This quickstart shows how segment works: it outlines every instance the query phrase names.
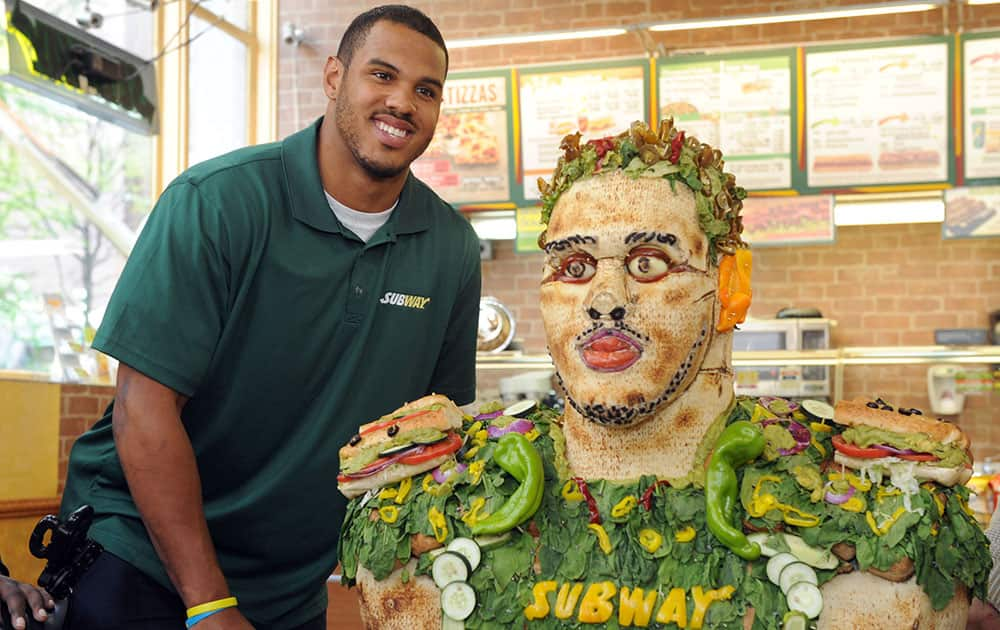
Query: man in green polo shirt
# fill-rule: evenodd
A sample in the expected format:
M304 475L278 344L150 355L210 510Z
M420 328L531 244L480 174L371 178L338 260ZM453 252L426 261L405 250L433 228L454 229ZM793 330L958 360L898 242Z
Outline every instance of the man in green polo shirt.
M468 223L409 173L409 164L425 150L436 128L448 56L440 32L425 15L409 7L391 6L370 10L354 20L324 71L325 118L279 143L241 150L190 168L162 193L119 281L93 346L121 361L115 403L73 447L62 509L64 514L86 502L97 509L91 536L107 550L83 577L72 600L68 630L182 628L186 622L199 630L325 628L326 580L334 566L344 501L336 489L338 450L361 424L433 390L465 405L475 398L474 364L480 281L478 240Z

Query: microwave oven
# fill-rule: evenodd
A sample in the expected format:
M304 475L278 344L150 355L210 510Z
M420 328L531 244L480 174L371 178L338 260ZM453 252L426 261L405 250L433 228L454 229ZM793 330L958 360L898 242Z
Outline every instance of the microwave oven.
M779 319L749 319L739 326L733 336L733 351L797 351L829 349L832 321L824 318L783 318ZM828 398L831 394L831 366L796 365L791 363L783 366L747 366L735 368L735 387L737 394L755 396L777 396L789 398Z

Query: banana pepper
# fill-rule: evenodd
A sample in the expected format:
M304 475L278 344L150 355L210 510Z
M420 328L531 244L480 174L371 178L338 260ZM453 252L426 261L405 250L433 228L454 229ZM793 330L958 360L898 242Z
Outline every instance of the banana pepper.
M663 536L653 529L647 528L640 530L638 540L640 545L649 553L654 553L661 547L663 540Z
M761 517L773 510L778 510L782 512L784 522L788 524L803 527L810 527L817 526L820 522L820 517L803 511L791 505L782 503L771 493L761 493L763 483L768 481L780 484L781 479L774 475L762 475L756 482L749 505L747 505L747 513L753 517Z
M626 516L635 508L638 502L635 496L629 495L624 498L620 501L612 508L611 513L612 517L618 518Z
M606 556L612 552L612 547L609 536L603 526L599 524L592 523L588 525L588 529L594 532L597 537L599 546Z
M566 481L562 488L561 494L565 501L576 502L583 501L585 497L574 480L571 479Z
M486 518L489 514L479 514L485 504L485 498L481 497L477 497L472 503L469 509L462 517L462 521L471 526L480 521Z
M395 523L398 518L398 508L393 505L390 505L379 508L379 515L382 521L389 523Z
M874 516L871 511L867 511L865 517L867 523L874 533L879 536L882 536L886 534L892 526L906 511L904 507L900 506L891 516L880 524L876 523Z
M761 454L766 443L761 427L746 421L739 421L727 426L717 441L708 466L705 491L706 519L709 530L725 545L745 560L754 560L760 556L760 546L750 542L740 529L733 525L734 510L737 496L737 481L735 468L745 464Z
M692 526L688 526L675 532L674 537L677 542L688 542L693 541L696 536L696 530Z
M438 510L437 508L432 506L428 511L428 519L431 525L433 534L436 540L441 543L444 543L448 535L448 528L446 519L443 513Z

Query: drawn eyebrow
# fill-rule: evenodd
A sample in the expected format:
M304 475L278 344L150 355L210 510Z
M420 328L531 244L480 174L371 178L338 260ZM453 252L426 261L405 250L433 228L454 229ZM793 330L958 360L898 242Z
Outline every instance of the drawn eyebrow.
M577 249L583 245L596 245L598 241L596 237L589 235L571 235L565 238L546 243L544 249L545 253L560 252L570 249Z
M625 244L637 243L649 243L655 241L661 244L671 245L675 245L678 241L676 234L652 231L648 232L642 231L630 233L625 239Z

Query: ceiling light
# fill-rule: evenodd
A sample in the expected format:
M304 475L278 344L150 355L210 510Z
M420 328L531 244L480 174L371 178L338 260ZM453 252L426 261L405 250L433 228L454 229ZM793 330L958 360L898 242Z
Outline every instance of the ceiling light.
M876 4L849 6L815 11L750 15L704 20L680 20L647 26L648 30L657 32L690 30L710 28L751 25L857 17L926 11L939 7L943 4L943 0L933 0L929 2L889 2Z
M838 226L921 223L939 223L944 221L944 202L940 199L903 199L892 201L864 202L843 202L838 199L834 207L834 223Z
M57 239L8 239L0 241L0 259L7 259L52 256L60 256L77 254L81 252L80 246L69 241Z
M501 36L447 40L448 50L508 44L532 43L616 36L628 33L628 28L605 28L599 29L529 33Z
M982 5L995 4L1000 3L1000 0L967 0L967 5Z
M514 213L510 211L483 211L469 215L470 223L481 240L514 240L517 236L517 227Z

